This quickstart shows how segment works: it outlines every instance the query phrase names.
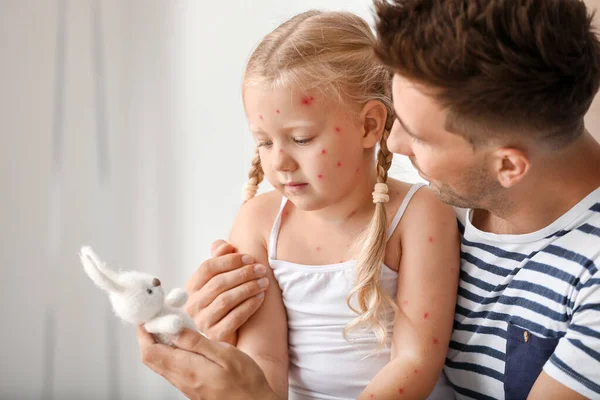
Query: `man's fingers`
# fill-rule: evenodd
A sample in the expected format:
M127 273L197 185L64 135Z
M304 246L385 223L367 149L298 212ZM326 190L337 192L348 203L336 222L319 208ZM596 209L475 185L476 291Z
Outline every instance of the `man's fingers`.
M263 292L265 291L268 284L268 278L262 278L258 281L254 280L238 286L222 293L215 298L212 302L203 309L202 313L205 319L205 323L209 326L215 325L235 308L248 299L255 296L260 295L264 296Z
M211 253L215 251L220 245L227 243L223 240L220 239L213 242L212 241L211 248Z
M234 253L230 254L227 254L206 260L200 264L200 265L185 285L185 291L189 294L201 288L210 280L215 276L221 273L237 269L246 264L251 264L255 261L252 257Z
M230 244L222 240L217 240L211 244L211 257L216 257L228 254L237 252L236 248Z
M211 362L220 366L226 366L227 357L226 346L233 347L232 346L208 339L201 334L185 327L177 337L173 337L172 340L179 349L189 352L191 352L204 357L207 362Z
M255 313L264 301L264 297L253 296L247 299L234 309L230 311L227 315L218 322L213 329L214 331L228 333L237 331L242 325L246 323L251 316Z
M192 293L188 301L188 314L192 315L211 304L217 297L241 285L248 283L247 289L255 288L258 290L249 290L246 298L254 294L258 294L261 290L265 290L269 283L266 277L266 267L262 265L258 264L256 265L248 265L232 271L222 273L212 278L202 289ZM232 307L238 305L235 302ZM240 302L246 299L243 297Z

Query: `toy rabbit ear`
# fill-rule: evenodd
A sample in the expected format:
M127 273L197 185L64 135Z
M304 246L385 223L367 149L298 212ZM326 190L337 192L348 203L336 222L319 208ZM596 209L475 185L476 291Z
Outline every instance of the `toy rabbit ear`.
M116 282L116 273L106 268L103 262L99 260L99 259L90 247L83 247L79 255L85 271L90 278L102 289L109 292L118 293L123 292L124 288Z

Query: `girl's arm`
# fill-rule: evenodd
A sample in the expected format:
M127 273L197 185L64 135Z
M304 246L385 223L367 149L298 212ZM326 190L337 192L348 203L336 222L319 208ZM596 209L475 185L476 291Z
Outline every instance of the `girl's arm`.
M456 303L460 261L459 248L459 236L455 214L452 208L441 203L429 189L421 188L410 203L400 223L401 252L396 303L399 309L395 317L393 330L391 360L373 379L361 394L359 399L425 399L432 391L442 371L448 349L453 323Z
M279 203L273 193L268 193L257 197L249 201L241 207L239 214L234 222L230 236L230 242L239 252L251 255L256 259L257 263L264 265L267 269L267 277L269 285L265 293L265 300L255 314L239 329L237 347L252 357L264 372L271 387L280 399L287 399L288 393L288 358L287 319L280 288L275 279L268 262L267 243L274 210L278 210Z

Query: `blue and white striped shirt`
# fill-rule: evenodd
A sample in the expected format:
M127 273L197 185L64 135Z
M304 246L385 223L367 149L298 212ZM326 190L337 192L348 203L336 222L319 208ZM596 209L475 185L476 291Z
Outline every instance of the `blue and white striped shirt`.
M457 210L462 235L461 252L461 272L455 319L445 371L458 399L525 399L541 370L562 384L587 397L600 399L600 188L599 187L552 224L539 231L522 235L498 235L480 231L470 224L471 211Z

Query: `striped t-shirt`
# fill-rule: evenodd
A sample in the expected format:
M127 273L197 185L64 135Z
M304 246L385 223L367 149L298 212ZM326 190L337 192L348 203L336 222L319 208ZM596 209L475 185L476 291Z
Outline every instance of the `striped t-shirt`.
M552 224L539 231L521 235L498 235L480 231L470 223L471 211L457 210L462 237L460 281L454 326L445 371L458 399L525 399L537 377L543 371L558 382L587 397L600 400L600 189L599 187Z

